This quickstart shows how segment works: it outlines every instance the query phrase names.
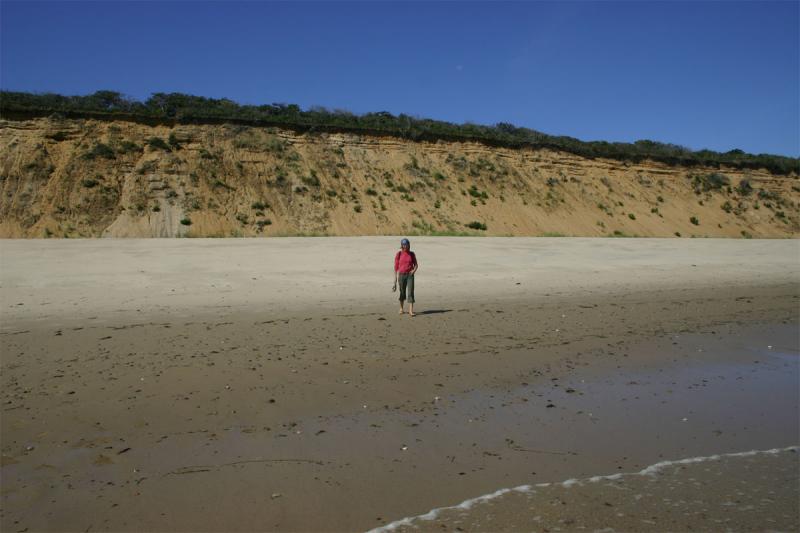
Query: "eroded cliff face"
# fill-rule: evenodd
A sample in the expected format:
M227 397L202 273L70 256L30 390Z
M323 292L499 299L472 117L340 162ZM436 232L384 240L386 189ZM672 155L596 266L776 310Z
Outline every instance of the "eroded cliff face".
M629 164L613 160L583 158L549 150L491 148L474 143L427 143L344 134L297 134L272 128L208 125L165 127L123 122L41 119L25 121L0 121L0 237L184 237L271 236L313 234L344 235L471 233L486 235L654 236L797 237L800 233L800 182L797 175L777 176L765 171L671 167L656 163Z

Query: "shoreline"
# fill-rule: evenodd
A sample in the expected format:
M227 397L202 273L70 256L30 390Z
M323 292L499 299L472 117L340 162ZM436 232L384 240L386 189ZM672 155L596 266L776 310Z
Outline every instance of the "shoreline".
M666 497L676 487L646 487L663 498L660 502L653 501L652 493L642 502L644 494L634 494L634 503L611 495L616 491L631 491L625 482L639 476L652 476L647 481L651 484L668 485L655 477L674 467L687 468L694 474L697 464L712 462L722 463L757 457L784 456L786 465L773 474L784 476L792 469L797 470L798 445L780 449L755 450L702 457L695 457L659 462L637 472L618 473L552 483L543 483L500 489L495 492L466 500L456 505L434 509L425 514L406 518L372 529L367 533L381 533L409 528L435 530L437 525L443 529L458 524L458 531L470 526L498 531L514 531L531 524L547 529L566 525L577 529L600 528L614 522L624 521L625 526L643 530L662 531L666 520L671 522L670 527L676 527L676 522L686 529L696 528L699 521L714 521L716 527L725 522L738 528L757 529L769 522L770 526L790 530L796 529L800 512L797 495L798 487L790 482L781 488L787 495L779 499L763 498L759 503L758 514L750 512L743 516L748 525L743 524L739 516L733 525L730 517L725 516L727 509L708 512L708 506L733 507L735 496L729 495L727 501L717 493L730 490L731 478L740 473L735 468L721 481L719 472L714 472L716 479L702 483L705 494L697 494L705 508L694 516L687 516L686 508L674 510L663 504L671 499ZM585 508L578 511L570 510L571 518L559 518L560 514L552 515L542 495L533 506L529 500L522 504L512 501L522 493L532 500L540 493L549 493L549 498L564 498L570 491L557 491L578 486L584 493L586 485L605 483L610 490L601 493L602 487L588 497L618 500L617 505L605 502L606 507L616 507L613 519L607 509L603 516L592 516ZM698 484L692 476L687 480L681 479L678 484L686 486L693 482L695 491ZM772 496L767 484L761 484L758 489ZM550 514L548 523L543 523L542 515ZM779 520L775 519L778 512L784 513ZM710 499L707 490L713 490L714 494ZM709 468L699 474L707 476ZM592 505L591 512L601 510ZM576 517L583 523L576 524ZM692 474L679 473L686 477Z

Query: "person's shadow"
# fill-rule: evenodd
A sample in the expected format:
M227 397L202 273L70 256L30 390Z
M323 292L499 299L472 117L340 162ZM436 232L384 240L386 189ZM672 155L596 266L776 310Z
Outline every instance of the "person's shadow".
M415 313L415 315L425 315L438 314L450 312L453 311L450 309L436 309L432 310L428 310L422 311Z

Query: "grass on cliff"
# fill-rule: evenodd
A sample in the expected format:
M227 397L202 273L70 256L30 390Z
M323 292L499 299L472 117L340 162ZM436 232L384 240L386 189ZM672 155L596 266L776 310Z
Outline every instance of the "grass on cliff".
M493 125L455 124L401 114L397 116L387 112L368 113L361 115L315 107L305 111L295 104L241 105L226 99L216 99L178 93L155 93L143 102L130 99L115 91L100 91L84 96L69 96L8 91L0 91L0 115L7 119L60 115L64 117L141 121L149 123L232 123L256 126L277 126L304 132L348 132L399 137L417 141L481 142L488 145L512 148L529 147L560 150L587 158L603 157L617 160L637 162L647 159L673 165L716 167L725 165L741 169L766 169L777 174L800 173L800 159L770 154L749 154L737 149L722 153L708 150L693 151L683 146L646 140L629 143L597 141L588 142L565 136L555 136L505 123ZM698 184L701 188L718 186L713 176L709 182L701 180ZM413 170L417 169L413 161L408 166ZM495 170L490 162L486 170Z

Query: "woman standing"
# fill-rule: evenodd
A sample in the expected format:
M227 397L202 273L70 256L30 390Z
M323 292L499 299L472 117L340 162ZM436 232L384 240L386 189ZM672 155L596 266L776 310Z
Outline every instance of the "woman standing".
M396 254L394 263L395 283L393 287L393 292L400 284L400 296L399 294L400 307L399 314L404 314L404 303L407 297L409 304L409 314L411 317L415 316L413 309L414 301L414 273L418 270L418 265L415 253L410 250L410 241L404 237L401 241L401 249Z

